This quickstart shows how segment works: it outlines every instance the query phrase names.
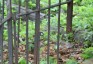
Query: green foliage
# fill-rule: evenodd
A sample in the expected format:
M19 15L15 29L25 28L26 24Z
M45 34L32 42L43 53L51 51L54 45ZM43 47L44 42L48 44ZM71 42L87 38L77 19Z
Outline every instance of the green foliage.
M79 43L79 42L83 43L85 47L88 47L93 46L93 31L88 31L87 29L85 30L77 30L74 34L74 38L75 42Z
M74 7L73 11L75 15L73 18L73 31L85 30L84 31L84 33L79 35L81 35L81 36L83 35L82 39L83 38L82 40L85 40L82 42L86 45L84 46L92 45L89 43L93 43L92 39L93 31L92 33L93 27L90 26L93 26L93 13L92 15L93 10L92 5L93 1L89 0L83 0L85 1L79 0L74 0L74 3L77 3L73 5L75 6ZM59 9L56 7L54 8L52 8L51 11L51 23L50 21L51 26L50 27L51 31L50 36L50 40L56 42L57 40L57 29L58 25L57 27L58 20L58 16L57 12L54 12ZM66 34L65 29L66 31L66 12L62 12L61 14L61 18L60 21L61 19L60 26L61 24L60 29L60 36L63 40L67 41L71 41L69 42L73 41L73 36L75 35L71 34ZM43 19L41 25L40 30L41 28L41 32L43 32L43 36L42 34L41 39L46 40L48 35L47 31L48 23L46 19ZM21 43L25 43L24 40L25 42L26 34L25 36L26 32L26 28L25 24L27 24L21 20L20 19L21 23L20 27L22 27L22 29L20 29L20 39ZM34 42L34 37L35 33L34 28L35 30L35 23L30 21L29 22L29 29L30 27L29 32L29 42ZM30 9L35 8L35 2L36 4L35 0L31 0L31 1L29 0L29 4L28 5ZM46 5L47 6L48 6L48 2L47 0L43 0L39 3L41 3L41 8L45 7L45 3ZM5 28L4 33L4 40L5 40L9 39L7 37L7 31ZM67 5L65 4L66 5L62 5L62 10L65 11L67 10ZM59 3L58 2L58 0L54 1L56 0L51 0L51 4ZM16 0L13 0L12 3L17 4L18 4L18 0L14 1ZM22 6L25 6L25 0L20 1L22 2ZM5 5L5 17L7 14L7 9ZM78 4L82 5L83 6L78 6ZM62 2L64 1L66 0L62 0ZM14 9L13 12L15 12ZM45 13L47 16L46 12ZM61 36L62 35L64 36Z
M93 58L93 47L89 47L89 48L84 49L82 54L80 55L85 59Z
M74 42L74 37L73 33L69 33L67 34L63 34L62 36L62 40L69 42Z
M83 0L81 4L85 6L91 5L89 6L93 5L93 0Z
M22 57L20 59L19 57L18 64L26 64L26 59ZM30 62L28 62L28 64L33 64Z
M78 5L80 5L82 1L83 0L74 0L74 4L75 3Z
M49 63L52 64L57 64L57 60L55 58L51 57L49 57ZM40 62L40 64L47 64L47 62L45 58L42 58Z
M7 30L4 30L4 40L7 41L8 39L8 34Z
M34 44L30 43L28 49L30 51L32 52L30 53L34 53Z
M92 5L93 5L92 3L93 1L89 0L82 0L82 2L80 2L80 4L81 6L76 5L78 4L74 4L74 11L73 9L74 13L72 13L76 16L73 17L73 31L78 32L74 34L75 37L79 37L76 39L75 38L76 42L80 42L84 43L84 46L89 47L89 46L93 46L93 30L92 32L93 28L92 25L93 27L93 17L92 19L93 15L92 13L93 11ZM81 0L76 0L73 2L77 2Z
M76 60L72 59L70 59L66 61L66 64L78 64Z
M26 64L26 60L22 57L21 57L18 62L20 64Z

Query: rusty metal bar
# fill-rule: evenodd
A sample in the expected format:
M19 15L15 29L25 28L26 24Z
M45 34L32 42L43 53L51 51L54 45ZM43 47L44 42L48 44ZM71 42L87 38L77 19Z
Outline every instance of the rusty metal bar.
M0 28L0 64L3 64L3 24ZM2 16L0 20L0 24L1 22L1 21L4 17L4 0L2 0L2 6L1 4L2 8L1 6L2 10Z
M47 64L51 64L49 62L49 57L50 51L49 53L50 45L50 7L48 10L48 38L47 51ZM51 5L51 0L48 0L49 8Z
M3 26L1 26L0 29L0 64L3 64Z
M28 15L26 15L26 64L28 64L28 51L29 53L28 49L29 45L28 40ZM26 13L28 13L28 10L27 12L28 8L28 0L24 0L26 1Z
M72 30L72 22L73 6L73 0L68 0L65 2L61 2L61 0L59 0L59 3L52 5L51 4L51 0L48 0L48 7L47 7L40 9L40 0L36 0L36 10L32 11L34 12L30 12L28 13L27 9L28 11L28 1L30 0L25 0L26 6L26 13L22 14L20 14L21 0L19 0L18 15L19 16L18 23L18 27L16 27L16 16L14 16L14 32L12 35L12 28L13 30L12 25L12 13L11 0L7 0L8 6L7 5L8 10L8 14L6 18L4 18L4 0L3 1L3 9L2 13L3 11L2 15L3 17L2 19L4 20L0 21L0 60L1 60L0 64L3 64L3 26L6 21L8 24L8 53L9 63L7 64L13 64L13 37L12 37L14 33L14 49L15 47L14 51L15 55L14 53L15 59L15 64L18 64L18 52L19 40L20 32L19 34L20 30L20 16L25 15L26 15L26 19L25 17L26 21L26 64L28 64L28 53L29 55L28 50L28 45L29 47L28 35L29 37L28 32L28 15L32 13L36 13L35 29L35 40L34 47L35 45L34 52L34 64L39 64L40 60L40 52L39 54L40 50L40 34L41 36L40 32L41 34L40 29L40 11L47 9L48 9L48 29L47 44L47 64L50 64L49 59L50 61L49 57L50 51L50 24L51 20L50 22L51 18L50 16L51 12L51 8L59 6L58 7L58 27L57 42L57 64L61 64L59 62L59 46L60 42L59 44L60 40L60 19L61 5L66 4L67 4L67 33L71 32ZM16 34L18 34L18 37L16 41L16 38ZM18 29L18 32L15 30Z
M72 19L73 15L72 17L73 13L73 0L70 0L72 1L68 3L67 6L67 22L66 31L67 33L72 32Z
M3 64L3 27L4 26L0 27L0 64Z
M3 64L3 26L1 26L0 29L0 64Z
M34 64L39 64L39 55L40 43L40 11L38 11L37 10L36 15L35 28L35 42L34 47L35 45L34 54ZM36 9L39 10L40 10L40 0L36 0Z
M2 20L0 24L0 27L2 25L7 21L11 19L11 18L8 13L8 16L6 18L2 19Z
M66 4L72 1L72 0L69 0L65 2L62 2L60 4L59 3L52 5L50 7L49 6L38 10L34 10L35 11L29 12L29 13L20 14L20 11L19 14L17 14L18 18L19 16L28 15L32 13L34 13L38 11L42 11L42 10L45 10L50 8L56 7L61 5ZM8 19L11 19L6 17L7 18L2 20L2 23L0 25L4 24ZM20 5L19 5L20 6ZM20 7L19 7L20 8Z
M20 30L20 17L19 15L18 24L18 30L17 35L18 33L18 39L17 40L18 42L17 43L18 45L16 46L19 46L20 40L19 42ZM21 0L18 0L18 15L20 12L21 4Z
M60 18L61 12L60 14L61 10L61 4L58 8L58 28L57 41L57 64L61 64L59 62L59 48L60 36ZM59 5L61 2L61 0L59 0Z
M13 24L14 22L14 45L15 51L14 49L15 60L15 64L18 64L18 48L17 43L16 39L17 41L16 34L16 19L15 16L13 22L14 20Z
M9 19L7 23L8 23L8 50L9 62L8 64L13 64L13 43L12 30L12 19L13 18ZM8 6L7 6L9 17L12 17L12 11L11 4L11 0L7 0L7 2Z
M49 7L50 6L37 10L37 9L31 12L22 14L18 14L18 16L28 15L32 13L34 13L38 11L46 10L47 9L56 7L61 5L66 4L72 1L73 0L69 0L65 2L61 2L59 5L59 3L52 5Z

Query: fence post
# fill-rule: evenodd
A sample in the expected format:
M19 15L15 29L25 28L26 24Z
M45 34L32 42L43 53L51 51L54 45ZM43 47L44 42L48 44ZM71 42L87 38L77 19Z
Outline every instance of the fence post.
M3 26L0 26L0 64L3 64ZM1 24L1 20L0 18L0 22Z
M35 26L35 44L34 47L35 45L34 54L34 64L39 64L39 55L40 43L40 0L36 0L36 10L39 10L36 12L36 16L34 17L36 17Z
M1 25L0 28L0 64L3 64L3 25ZM0 16L0 23L2 23L2 19L4 18L4 0L2 0L2 1L0 4L0 11L1 9L2 16ZM2 3L2 6L1 4Z
M9 63L7 64L13 64L13 43L12 30L12 11L11 4L11 0L7 0L7 3L8 7L7 5L8 13L9 17L10 17L8 21L7 19L8 23L7 21L8 27L8 49L9 55L8 53L9 59Z
M67 33L72 32L72 21L73 9L73 0L70 1L72 2L67 3L67 22L66 31Z

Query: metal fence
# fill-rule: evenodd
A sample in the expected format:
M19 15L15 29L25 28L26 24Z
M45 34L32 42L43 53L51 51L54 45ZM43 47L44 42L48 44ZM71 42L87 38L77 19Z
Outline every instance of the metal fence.
M40 51L39 53L40 49L40 33L41 35L40 28L40 12L47 9L48 11L47 10L48 14L48 29L47 44L47 64L51 64L49 63L50 59L49 61L49 55L50 51L49 53L50 43L50 24L51 20L50 22L51 15L50 17L51 13L51 9L55 7L58 7L58 28L57 32L58 30L57 39L57 64L60 64L59 57L59 47L60 31L60 19L61 5L66 4L67 4L67 32L73 31L72 30L72 20L73 4L73 0L66 0L65 2L61 2L61 0L58 1L60 2L52 5L51 4L51 0L48 0L48 4L49 4L48 6L44 8L40 8L40 0L36 0L36 9L34 11L30 12L28 12L28 0L25 0L26 6L25 5L26 9L26 13L20 13L21 4L21 0L17 0L19 1L18 4L18 10L17 14L14 14L12 10L12 3L11 1L13 0L2 0L0 6L1 9L0 10L1 15L0 18L0 64L4 64L3 55L4 57L3 49L4 51L3 47L4 43L3 36L4 33L2 32L4 32L5 24L7 25L7 29L5 30L8 30L8 34L7 32L8 38L7 36L8 40L8 64L18 64L18 48L19 44L20 40L19 42L20 32L19 34L21 28L22 30L22 27L20 27L20 18L21 16L25 16L26 26L25 24L26 28L26 35L25 33L26 37L26 64L28 64L28 56L29 58L28 53L29 55L28 51L29 53L28 48L29 44L28 35L29 37L28 32L30 30L27 30L31 28L28 28L29 23L28 22L28 15L33 13L37 14L35 16L35 32L34 47L35 45L34 52L34 64L40 64ZM5 1L7 4L7 14L5 17ZM18 39L16 39L16 33L18 36L17 35ZM17 24L18 26L15 25Z

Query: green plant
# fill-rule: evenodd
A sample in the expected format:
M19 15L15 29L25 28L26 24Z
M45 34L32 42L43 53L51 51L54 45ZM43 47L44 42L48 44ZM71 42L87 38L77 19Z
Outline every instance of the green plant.
M55 58L51 57L49 57L49 63L52 64L57 64L57 60ZM47 62L46 58L42 58L40 62L40 64L47 64Z
M64 40L68 42L73 42L74 41L74 37L73 33L70 33L66 34L66 33L62 35L62 40Z
M89 47L89 48L84 49L82 54L80 55L85 59L93 58L93 47Z
M74 0L74 4L75 3L79 5L81 4L82 0Z
M77 61L73 59L70 59L66 61L66 64L78 64L78 62Z
M26 64L26 59L22 57L20 57L18 61L18 64ZM28 62L28 64L33 64L30 62Z
M26 64L26 60L22 57L20 58L19 59L18 63L21 64Z

